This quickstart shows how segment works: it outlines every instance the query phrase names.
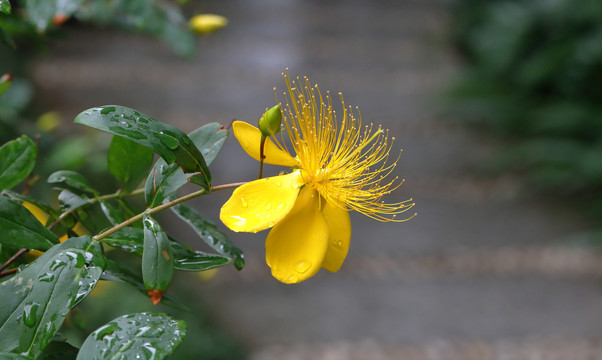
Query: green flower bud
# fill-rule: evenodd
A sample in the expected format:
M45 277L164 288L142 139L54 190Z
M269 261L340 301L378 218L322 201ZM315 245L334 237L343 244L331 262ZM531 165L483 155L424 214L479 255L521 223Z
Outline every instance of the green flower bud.
M263 116L258 120L258 126L261 132L264 137L268 137L277 134L281 129L281 125L282 117L280 105L276 105L265 112Z

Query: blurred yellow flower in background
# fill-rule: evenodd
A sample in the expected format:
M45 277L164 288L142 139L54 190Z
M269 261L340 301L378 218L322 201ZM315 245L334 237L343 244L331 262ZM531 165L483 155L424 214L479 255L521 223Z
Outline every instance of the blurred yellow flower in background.
M227 26L228 22L227 18L219 15L211 14L200 14L191 18L189 22L190 27L195 33L200 34L208 34Z
M337 122L330 95L323 97L317 86L312 87L307 78L298 85L283 73L288 91L288 98L282 114L289 143L270 137L265 142L264 163L293 167L292 173L257 180L238 187L221 209L220 218L231 230L239 232L256 232L273 227L266 239L266 260L275 278L284 283L298 283L315 275L322 267L334 273L339 270L347 254L351 235L351 226L348 211L354 210L380 221L406 221L396 217L413 206L412 200L390 203L381 202L382 197L399 187L403 181L385 180L395 167L397 160L387 165L392 144L386 131L371 124L363 128L360 117L356 118L351 108L346 108L342 95L339 94L343 110L340 123ZM233 123L233 133L245 151L256 160L260 159L261 130L240 120Z

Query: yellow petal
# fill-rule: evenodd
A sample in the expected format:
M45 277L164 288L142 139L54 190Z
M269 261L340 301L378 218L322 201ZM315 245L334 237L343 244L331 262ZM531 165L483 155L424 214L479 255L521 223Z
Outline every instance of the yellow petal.
M323 212L329 228L329 235L328 246L325 258L322 264L322 267L332 272L335 272L339 270L345 259L348 252L351 235L351 224L349 214L347 210L328 204L327 202L323 202Z
M259 161L260 157L261 130L243 121L234 121L233 126L233 131L235 136L248 155ZM264 162L268 164L287 166L296 166L297 162L291 155L277 147L270 138L267 138L264 147Z
M302 173L298 170L290 174L272 177L253 181L238 187L227 202L221 207L220 219L230 229L237 232L257 232L271 227L284 218L293 207L303 182Z
M307 185L301 191L295 205L286 218L279 222L270 232L266 240L266 261L271 270L274 277L284 283L297 283L305 280L316 274L321 266L327 249L329 232L326 220L318 206L318 193Z
M23 202L22 205L34 215L38 221L44 225L45 225L48 219L49 215L44 211L40 209L40 208L33 204L28 202Z

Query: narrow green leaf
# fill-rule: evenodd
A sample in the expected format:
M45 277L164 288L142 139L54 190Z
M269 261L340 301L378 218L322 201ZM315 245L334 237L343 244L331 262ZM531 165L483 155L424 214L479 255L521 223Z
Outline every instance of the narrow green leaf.
M141 293L148 297L148 294L140 275L134 273L115 262L107 258L107 264L102 276L101 275L101 280L114 281L119 281L127 283L137 289ZM190 311L190 309L184 305L176 301L166 294L163 294L161 304L166 305L179 310L186 311ZM139 254L142 255L142 249Z
M159 224L148 214L143 217L144 235L144 249L142 257L142 273L145 286L147 290L158 290L165 291L169 286L173 276L174 264L174 260L169 240Z
M194 231L210 246L219 253L232 259L234 265L239 271L243 268L245 264L244 256L243 252L229 241L226 235L217 228L217 225L194 209L186 205L178 204L170 209L184 221L191 226Z
M76 172L67 170L61 170L53 173L49 176L47 182L52 185L59 188L71 190L76 190L93 194L95 194L98 192L92 188L88 181L84 177L84 176Z
M148 206L153 207L159 205L170 195L176 192L179 188L187 183L189 178L177 165L173 164L169 165L163 160L159 159L148 176L145 185L145 198ZM221 149L230 131L225 129L218 123L209 123L195 130L187 135L201 152L206 162L207 166L211 164Z
M37 220L33 214L20 204L4 196L0 196L0 243L15 247L40 250L44 251L50 248L55 244L59 243L57 236L47 229Z
M156 152L169 164L176 163L187 173L200 173L207 183L205 187L208 191L211 181L211 176L209 170L201 153L186 134L174 127L160 122L135 110L126 107L114 105L93 108L85 111L76 116L75 122L127 138Z
M169 239L174 261L174 268L178 270L189 271L203 271L223 266L231 262L228 257L210 254L195 250L191 250L186 246L172 239ZM104 238L101 240L109 245L137 255L142 257L144 246L144 234L142 229L126 227Z
M0 13L9 14L11 13L11 6L9 0L0 0Z
M85 341L80 350L77 360L147 359L162 360L172 353L181 342L186 332L186 324L182 321L177 321L162 313L136 313L123 316L115 319L92 332Z
M13 353L34 357L38 357L42 351L50 342L70 310L93 289L102 272L102 268L90 263L86 259L95 258L80 247L89 248L93 251L98 251L97 247L90 244L90 237L82 237L67 240L63 243L52 248L23 270L17 273L10 279L0 284L0 291L3 305L0 309L0 349Z
M35 164L37 151L35 143L24 135L16 139L8 142L0 148L0 189L9 189L21 182L30 174L33 169Z
M111 142L108 152L108 168L113 175L120 183L125 192L130 192L135 190L148 173L153 161L153 151L146 147L138 144L124 137L118 136L114 136Z

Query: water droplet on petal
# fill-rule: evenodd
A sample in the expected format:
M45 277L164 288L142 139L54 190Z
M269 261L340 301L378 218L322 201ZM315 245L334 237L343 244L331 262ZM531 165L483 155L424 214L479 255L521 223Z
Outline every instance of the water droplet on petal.
M298 276L294 275L291 275L287 280L288 283L294 283L298 282Z
M242 197L240 198L241 204L242 206L246 208L247 206L248 208L248 203L244 197Z
M299 262L298 262L295 268L295 272L296 271L301 274L302 274L308 271L311 266L311 262L309 261L301 261Z
M281 203L281 204L277 206L276 211L279 212L283 210L286 205L286 203Z
M271 208L271 204L266 204L266 208L265 206L266 210L270 210Z

